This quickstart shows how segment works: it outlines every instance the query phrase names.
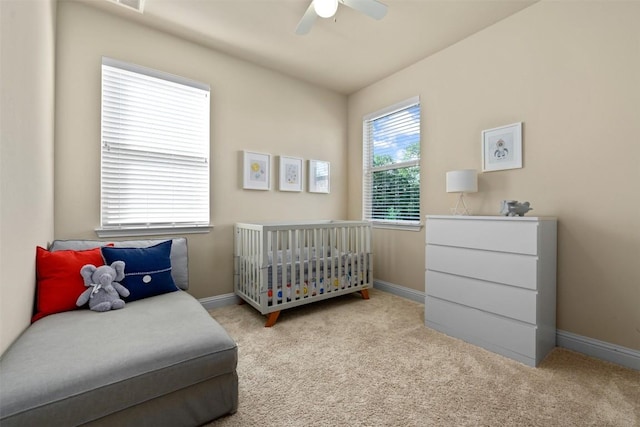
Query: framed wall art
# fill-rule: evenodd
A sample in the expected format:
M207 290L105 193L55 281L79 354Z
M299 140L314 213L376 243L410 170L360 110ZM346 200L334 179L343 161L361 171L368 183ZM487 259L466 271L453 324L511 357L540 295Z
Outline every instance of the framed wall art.
M330 193L330 164L328 161L314 160L309 160L308 171L308 191L315 193Z
M300 158L280 156L279 161L279 191L287 191L298 192L302 191L302 186L303 160Z
M259 153L247 151L243 151L243 189L262 190L270 190L271 185L270 180L270 166L271 158L270 154Z
M522 168L522 122L512 124L482 131L482 172Z

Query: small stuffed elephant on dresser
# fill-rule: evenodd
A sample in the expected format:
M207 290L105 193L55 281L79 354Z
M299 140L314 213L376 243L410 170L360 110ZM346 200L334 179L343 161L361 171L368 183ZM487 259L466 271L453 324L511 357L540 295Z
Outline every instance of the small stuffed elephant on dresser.
M97 267L91 264L84 265L79 272L84 279L84 283L87 288L77 299L76 305L80 307L88 302L90 310L101 312L123 308L125 303L120 297L125 297L129 296L130 292L118 282L125 277L124 270L126 264L122 261L115 261L110 265L105 265Z
M528 211L533 210L530 206L529 201L521 203L515 200L503 200L501 203L500 214L504 216L510 216L508 217L519 216L524 216Z

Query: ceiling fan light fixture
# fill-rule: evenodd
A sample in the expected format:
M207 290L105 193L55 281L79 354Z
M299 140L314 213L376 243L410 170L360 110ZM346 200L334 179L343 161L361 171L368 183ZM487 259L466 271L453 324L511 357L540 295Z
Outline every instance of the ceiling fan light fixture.
M329 18L335 15L338 7L338 0L313 0L314 8L317 15L323 18Z

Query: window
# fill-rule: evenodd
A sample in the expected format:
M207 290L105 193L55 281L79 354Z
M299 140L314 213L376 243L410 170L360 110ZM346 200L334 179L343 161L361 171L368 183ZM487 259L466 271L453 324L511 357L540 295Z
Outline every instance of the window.
M209 86L161 72L103 57L102 69L101 228L97 231L100 236L154 234L179 228L183 231L209 231Z
M420 103L419 98L415 97L364 117L363 122L363 218L379 225L410 226L419 226L421 217L420 212Z

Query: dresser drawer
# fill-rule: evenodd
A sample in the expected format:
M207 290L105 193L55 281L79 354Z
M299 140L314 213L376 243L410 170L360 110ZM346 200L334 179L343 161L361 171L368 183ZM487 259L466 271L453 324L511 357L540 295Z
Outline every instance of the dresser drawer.
M535 290L537 285L537 268L538 258L534 256L487 251L435 245L429 244L426 248L426 265L429 270L442 272L515 286Z
M425 303L425 315L426 321L443 326L441 330L450 335L459 337L474 344L490 349L501 348L517 353L526 357L536 359L536 326L501 317L478 310L427 296Z
M427 243L442 245L454 246L533 255L537 255L537 243L538 221L525 221L516 219L484 220L475 220L468 217L463 220L455 219L429 218L426 227L426 237Z
M426 293L430 296L497 314L532 324L536 324L536 301L537 295L535 291L483 281L475 279L427 270L426 275Z

